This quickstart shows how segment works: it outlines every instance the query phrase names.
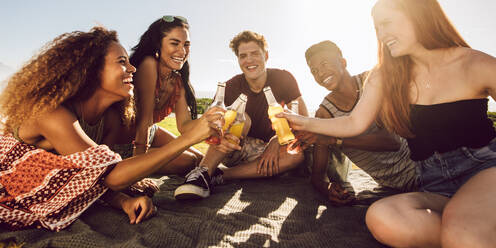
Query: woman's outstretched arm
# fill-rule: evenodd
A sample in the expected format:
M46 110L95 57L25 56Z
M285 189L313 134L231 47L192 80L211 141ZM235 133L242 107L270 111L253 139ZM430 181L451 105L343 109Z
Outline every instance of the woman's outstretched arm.
M211 135L216 135L218 131L212 123L212 120L222 118L221 109L214 113L196 122L194 131L188 132L167 144L146 154L130 158L119 162L106 177L104 181L107 186L114 191L118 191L123 189L135 182L151 174L176 157L182 152L191 146L207 138ZM51 144L58 153L65 155L83 151L97 144L88 137L81 128L75 116L64 107L61 106L54 111L43 116L36 120L36 124L42 136Z
M280 114L276 117L284 117L288 119L292 128L296 130L302 130L334 137L354 137L364 132L375 120L379 112L382 102L383 92L379 73L375 68L370 74L365 83L363 94L357 105L349 116L345 116L336 118L328 119L311 118L287 113Z

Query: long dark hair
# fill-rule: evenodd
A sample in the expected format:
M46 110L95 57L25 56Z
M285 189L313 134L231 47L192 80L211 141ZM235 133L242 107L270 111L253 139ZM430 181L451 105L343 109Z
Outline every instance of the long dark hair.
M132 48L132 52L130 57L130 61L137 69L146 56L156 57L154 56L157 51L160 55L161 41L174 27L182 27L189 30L189 24L180 18L174 17L172 22L165 21L165 18L160 18L151 24L141 37L138 44ZM197 105L194 90L189 79L190 70L188 61L186 61L181 69L179 70L181 77L182 84L186 94L186 101L189 107L192 119L197 119Z

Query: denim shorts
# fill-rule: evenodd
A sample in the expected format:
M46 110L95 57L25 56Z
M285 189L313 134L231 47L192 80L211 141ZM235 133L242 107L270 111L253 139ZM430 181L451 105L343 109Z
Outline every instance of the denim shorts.
M111 148L113 151L119 153L122 159L124 159L132 157L133 153L133 144L129 143L125 144L114 144ZM156 123L150 127L149 138L149 142L147 143L151 146L153 142L155 134L157 131L159 127Z
M420 191L435 193L443 195L448 197L452 197L462 185L468 181L474 175L481 171L489 168L496 167L496 139L494 139L487 145L480 148L472 148L462 147L455 150L443 153L436 153L426 159L421 161L417 161L417 167L420 183Z

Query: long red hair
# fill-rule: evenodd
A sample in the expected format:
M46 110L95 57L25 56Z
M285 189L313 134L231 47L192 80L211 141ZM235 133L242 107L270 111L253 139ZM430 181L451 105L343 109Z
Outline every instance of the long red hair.
M411 87L413 62L409 56L392 57L386 45L378 39L378 68L381 74L383 86L383 90L385 94L380 115L380 120L389 131L394 132L404 137L411 137L414 135L411 130L410 121L410 91ZM381 1L387 1L391 3L393 8L403 12L411 21L413 24L417 40L424 47L429 50L453 47L469 47L447 17L439 4L436 0L378 0Z

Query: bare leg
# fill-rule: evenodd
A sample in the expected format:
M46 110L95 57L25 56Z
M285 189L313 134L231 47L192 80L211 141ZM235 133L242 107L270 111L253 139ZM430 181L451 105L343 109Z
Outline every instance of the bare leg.
M220 163L224 158L226 154L217 150L212 146L209 146L205 155L201 161L199 165L208 168L208 174L211 176Z
M267 177L257 173L257 166L259 159L254 160L254 161L247 163L228 168L223 170L224 174L224 179L228 180L231 179L256 178ZM304 160L304 156L302 152L295 154L288 154L286 150L286 146L281 146L279 152L279 173L283 173L291 169L296 168Z
M496 207L496 168L490 168L480 172L468 180L457 192L445 207L442 217L442 231L441 233L442 247L496 247L496 215L494 211Z
M214 146L209 146L208 150L203 158L200 163L200 166L209 168L208 169L208 174L211 176L220 163L225 157L228 154L216 150ZM245 115L246 120L243 128L242 135L244 138L248 134L249 130L251 127L251 120L248 115Z
M203 154L197 150L192 147L185 151L168 163L158 170L157 173L166 174L185 174L198 165L199 161L203 158ZM153 140L152 147L159 147L164 145L168 143L177 138L176 136L163 128L159 127L156 131Z
M480 172L464 184L451 199L436 194L420 193L411 193L398 195L383 199L375 203L369 208L366 218L367 226L377 240L388 245L398 247L493 247L496 242L495 232L496 228L496 216L494 212L496 205L496 168L491 168Z
M401 194L381 199L370 206L366 215L366 223L373 236L380 242L393 247L441 247L441 218L442 212L447 203L449 198L437 194L418 192Z

